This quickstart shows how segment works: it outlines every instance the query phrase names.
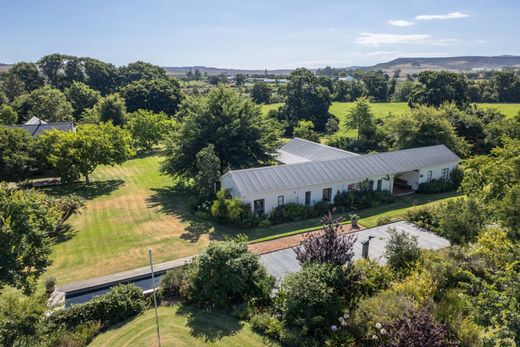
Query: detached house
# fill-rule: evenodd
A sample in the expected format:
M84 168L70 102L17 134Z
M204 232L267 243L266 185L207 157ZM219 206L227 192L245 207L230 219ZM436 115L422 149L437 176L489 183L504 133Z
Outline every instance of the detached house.
M56 122L48 123L38 118L33 116L30 120L23 124L19 125L13 125L7 127L18 128L23 129L29 132L31 136L35 137L48 130L55 129L61 131L75 131L74 123L70 122Z
M336 193L341 191L358 190L362 182L368 182L372 189L389 191L398 195L416 190L419 184L441 178L449 178L450 172L456 168L461 159L444 145L439 145L374 154L360 155L301 139L295 138L279 149L277 159L282 165L230 171L220 177L221 187L229 191L232 196L240 198L243 202L251 204L253 211L257 213L270 213L274 207L288 203L296 203L310 205L323 200L332 202Z

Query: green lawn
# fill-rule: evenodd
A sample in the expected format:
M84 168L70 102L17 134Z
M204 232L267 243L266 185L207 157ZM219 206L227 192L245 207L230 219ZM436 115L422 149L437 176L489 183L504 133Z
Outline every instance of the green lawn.
M188 210L189 195L182 190L174 187L172 179L159 173L160 156L155 155L127 161L121 166L109 167L99 167L92 175L93 181L90 186L67 190L61 188L47 191L52 194L74 192L86 198L86 207L80 214L70 217L71 232L59 243L55 245L52 257L53 263L46 274L55 276L59 284L108 274L148 265L148 249L153 249L156 263L196 254L203 250L212 239L221 239L226 231L224 227L216 228L209 223L196 220Z
M249 324L241 322L227 315L183 308L176 306L160 307L158 311L161 340L161 346L234 346L238 347L276 345L270 341L252 331ZM156 346L157 342L154 310L151 309L123 325L112 328L96 338L90 345L94 347L99 346Z

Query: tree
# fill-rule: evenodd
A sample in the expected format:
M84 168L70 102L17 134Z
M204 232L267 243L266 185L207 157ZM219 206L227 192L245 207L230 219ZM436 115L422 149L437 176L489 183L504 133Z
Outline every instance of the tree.
M244 303L253 300L266 302L269 298L274 282L274 278L268 274L265 268L261 263L257 255L248 252L247 243L232 241L218 243L211 243L208 248L191 263L186 272L186 285L183 289L186 296L192 301L201 305L212 306L223 309L229 309L234 305Z
M222 84L226 84L228 83L228 79L226 74L222 73L217 75L212 75L208 76L207 80L209 84L216 85Z
M256 82L253 86L251 90L251 97L254 102L258 104L266 104L270 103L272 95L272 89L270 85L266 83L262 82Z
M180 89L180 85L176 79L157 78L151 80L141 79L128 84L122 91L128 111L133 112L139 109L146 109L156 113L164 112L172 117L178 110L179 105L182 99L182 95Z
M33 63L22 62L14 64L7 73L8 75L12 75L19 79L23 84L25 91L30 92L36 89L40 88L44 86L44 80L40 74L37 65Z
M440 112L434 108L423 106L418 106L409 113L387 118L385 122L385 131L390 147L394 149L402 149L427 146L443 144L453 151L461 156L465 156L468 151L468 144L461 138L456 133L453 127L445 116Z
M371 71L366 73L365 73L362 79L364 83L367 92L367 96L373 97L375 101L383 102L387 101L388 91L388 85L387 76L384 75L382 71Z
M85 84L81 82L74 81L69 88L65 89L65 94L67 98L71 104L74 110L73 114L75 119L78 120L80 119L81 115L85 110L93 107L101 98L101 93L91 88Z
M199 69L195 69L194 72L194 80L201 80L202 76L200 71Z
M246 83L247 76L243 74L236 74L235 77L235 82L236 86L240 87L241 86Z
M55 88L59 88L61 84L61 79L63 78L63 74L65 61L68 57L68 56L62 54L54 53L43 57L38 60L37 64L40 69L42 73L46 78L50 85Z
M396 90L392 97L392 101L401 102L408 102L413 91L414 85L415 84L411 81L408 81L408 80L401 83L396 86Z
M414 87L410 100L412 104L421 104L438 107L447 101L449 103L454 102L457 106L461 108L469 102L468 89L467 83L463 74L445 71L424 71L418 74L417 83Z
M290 134L293 130L300 120L311 120L315 126L317 131L323 131L329 118L329 108L331 104L331 99L329 89L321 85L318 77L309 70L303 68L299 68L290 73L289 79L286 89L286 102L280 109L278 113L279 119L287 124L286 130Z
M16 112L12 107L6 104L0 104L0 124L7 125L11 125L16 124L18 120L18 116Z
M14 104L16 110L19 116L19 121L23 122L34 116L39 118L47 122L53 122L72 121L73 107L67 99L65 95L59 90L48 86L46 86L35 90L28 94L21 95L15 99Z
M518 241L520 238L520 209L518 208L520 205L520 182L519 182L510 189L499 204L498 212L501 220L503 224L510 228L512 237Z
M330 264L310 263L304 265L300 271L288 275L283 282L275 300L275 307L281 314L282 321L288 328L297 329L300 336L311 337L321 337L330 331L330 326L338 322L338 317L341 316L341 297L339 293L339 288L343 287L345 282L344 277L340 269L336 266Z
M353 246L357 238L352 235L340 235L341 230L340 219L333 219L330 214L322 218L323 227L322 231L317 234L310 233L304 236L305 239L301 243L300 247L295 249L297 260L302 264L308 262L328 263L340 266L350 267L354 255L353 250Z
M146 110L138 110L130 115L128 124L128 128L133 139L135 146L149 152L154 146L155 146L165 139L168 132L173 127L173 122L166 114L162 113L157 114Z
M136 81L140 80L167 79L166 72L164 69L159 66L148 63L141 61L136 61L120 68L119 70L119 74L121 78L123 86Z
M33 140L30 134L24 130L16 128L8 128L0 125L0 179L3 180L19 181L27 177L33 164L33 159L31 155L33 144Z
M294 129L294 136L297 137L318 143L320 142L319 134L314 131L314 125L311 121L307 121L303 120L298 123L298 124Z
M86 124L78 126L77 132L61 132L51 151L50 161L54 168L59 174L62 181L66 183L71 183L80 178L81 175L85 177L86 184L90 183L89 176L96 168L99 165L112 165L121 164L134 154L130 146L131 140L130 134L126 131L110 123L103 123L99 124Z
M124 125L127 121L127 117L126 110L125 101L118 93L114 93L100 99L98 103L93 107L94 114L98 116L99 120L102 122L111 122L115 125Z
M228 88L221 87L212 89L206 97L195 97L187 99L182 105L178 117L183 120L177 132L172 133L167 145L165 156L166 158L161 167L162 172L175 176L194 177L198 171L196 164L193 160L198 152L209 144L213 144L221 165L220 171L243 168L253 167L271 160L271 155L279 144L280 131L274 121L262 115L260 108L246 98Z
M501 102L520 102L520 78L516 75L514 70L510 69L507 69L503 71L494 71L491 81L491 84L493 91L492 93L496 95L496 101Z
M396 272L405 274L411 270L420 257L421 251L418 245L417 238L418 237L410 235L405 231L399 231L394 228L388 228L387 231L390 237L385 247L385 255L388 265Z
M360 98L356 100L354 107L349 110L347 119L345 124L346 124L347 129L357 129L357 139L369 140L375 133L375 125L373 121L373 116L368 99L364 98Z
M60 214L49 202L46 195L32 190L22 190L10 188L5 184L0 184L0 231L0 270L0 288L7 285L22 289L27 293L34 289L35 282L50 264L51 244L49 236L56 228L60 219Z
M90 58L86 58L84 62L84 66L87 77L87 83L90 88L97 90L103 95L106 95L115 91L118 86L118 80L119 80L117 68L113 64L108 64L98 60Z
M196 186L201 197L208 198L215 194L215 185L219 180L221 174L220 169L220 161L218 157L215 153L215 148L213 144L210 144L198 152L196 156L196 163L198 171L197 175L195 177Z
M451 123L458 135L466 140L472 147L472 153L480 153L487 152L486 135L484 122L475 115L459 110L455 104L443 104L439 109L441 114Z
M326 127L325 129L327 134L330 135L335 134L339 129L339 123L336 117L330 117L328 121L327 122Z
M17 97L25 93L26 93L25 86L22 80L15 75L11 74L0 75L2 78L2 82L1 87L3 92L10 101L12 101Z

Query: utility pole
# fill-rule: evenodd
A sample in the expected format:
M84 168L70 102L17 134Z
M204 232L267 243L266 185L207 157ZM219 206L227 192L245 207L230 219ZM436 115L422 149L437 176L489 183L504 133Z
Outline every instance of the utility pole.
M149 249L149 254L150 264L152 279L153 292L154 304L156 323L157 333L158 345L159 347L161 346L160 337L159 325L158 314L157 305L156 290L154 273L152 257L152 251L153 250Z

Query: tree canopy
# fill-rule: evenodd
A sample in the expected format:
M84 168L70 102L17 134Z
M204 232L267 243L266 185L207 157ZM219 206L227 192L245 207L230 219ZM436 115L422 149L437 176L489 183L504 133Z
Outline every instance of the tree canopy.
M199 151L210 144L214 144L214 150L221 163L221 173L230 169L246 168L263 164L271 160L271 155L279 143L280 132L274 121L262 115L260 108L247 98L241 96L229 88L220 87L211 90L207 96L189 98L183 103L179 112L179 117L182 121L178 131L172 134L167 143L166 158L162 165L162 171L173 176L185 176L194 177L198 171L194 158Z
M156 78L154 79L143 79L134 81L124 87L122 93L125 100L128 111L133 112L139 109L146 109L156 113L163 112L171 116L175 115L182 100L182 96L178 81L174 79L162 78Z
M50 86L46 86L41 88L36 89L29 93L18 96L14 101L14 105L19 117L19 121L24 122L34 116L48 122L72 121L73 107L66 97L61 91Z
M463 107L469 102L468 89L468 85L464 75L457 73L445 71L424 71L419 74L417 79L418 83L414 86L410 101L413 104L421 104L438 107L446 102L453 102L459 107Z
M33 159L31 155L33 144L31 136L28 132L22 129L5 127L0 124L0 180L8 180L17 181L27 177L33 164Z
M168 118L166 114L162 113L157 114L146 110L139 110L129 115L128 129L130 132L135 146L146 151L150 150L164 140L169 130L171 130L174 124L174 121Z
M87 85L81 82L74 81L70 87L65 90L65 94L67 98L71 104L74 110L73 114L75 119L78 120L80 119L82 113L87 109L91 108L100 100L101 96L100 92L91 88Z

